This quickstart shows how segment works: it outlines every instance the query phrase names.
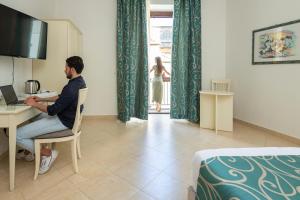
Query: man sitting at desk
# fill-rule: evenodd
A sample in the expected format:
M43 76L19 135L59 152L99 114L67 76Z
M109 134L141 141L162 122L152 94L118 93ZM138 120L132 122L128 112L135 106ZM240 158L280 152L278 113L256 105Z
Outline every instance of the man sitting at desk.
M28 161L34 160L34 142L33 138L40 135L67 129L72 129L75 119L79 90L86 87L85 81L81 75L84 65L82 59L76 55L67 59L65 69L66 78L70 79L67 85L65 85L60 95L58 96L47 98L42 98L34 96L26 98L25 103L28 105L38 109L43 112L36 121L21 127L17 129L17 145L25 149L18 152L16 157L19 159L24 159ZM58 151L45 148L41 148L41 162L39 172L39 174L43 174L48 171L51 166L58 155ZM48 106L39 102L43 101L47 101L54 102L54 104Z

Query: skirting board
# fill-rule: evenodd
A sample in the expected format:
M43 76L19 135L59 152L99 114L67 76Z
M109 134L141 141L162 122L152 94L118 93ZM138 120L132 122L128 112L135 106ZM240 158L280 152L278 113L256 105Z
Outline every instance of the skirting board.
M273 130L268 129L254 124L248 122L235 118L234 119L234 120L249 127L251 127L256 128L269 133L270 134L284 139L289 141L300 145L300 139L298 138L293 137L283 133L277 132Z

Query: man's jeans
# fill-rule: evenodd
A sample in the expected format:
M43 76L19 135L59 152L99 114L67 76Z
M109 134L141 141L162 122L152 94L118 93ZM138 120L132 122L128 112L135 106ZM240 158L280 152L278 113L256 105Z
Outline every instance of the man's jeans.
M44 113L43 113L33 122L31 123L18 128L17 131L16 141L18 146L27 150L33 153L34 153L34 142L33 138L37 136L49 133L64 130L69 128L65 126L61 123L61 122L57 116L49 116L48 114Z

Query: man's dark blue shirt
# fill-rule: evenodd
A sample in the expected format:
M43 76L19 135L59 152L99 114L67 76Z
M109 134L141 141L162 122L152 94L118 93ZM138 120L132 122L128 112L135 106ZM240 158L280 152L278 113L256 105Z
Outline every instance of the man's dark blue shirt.
M79 89L85 88L86 86L84 79L80 76L69 80L68 84L64 87L61 93L58 98L53 105L50 105L47 107L48 115L52 116L57 115L62 123L67 127L71 129L73 128L73 126L75 119L78 100L78 97ZM82 107L81 110L83 109Z

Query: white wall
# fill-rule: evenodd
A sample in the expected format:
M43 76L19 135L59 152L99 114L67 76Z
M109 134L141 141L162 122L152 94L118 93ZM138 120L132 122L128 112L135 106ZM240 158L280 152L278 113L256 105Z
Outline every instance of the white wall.
M55 18L62 19L70 19L83 33L83 56L85 67L83 74L89 88L89 95L86 106L86 115L117 115L117 101L116 78L116 16L117 8L116 1L108 0L88 0L84 1L78 0L56 0Z
M86 111L86 115L117 115L116 66L116 1L107 0L105 1L89 0L85 1L75 0L56 0L55 18L62 19L62 18L69 19L74 22L83 33L83 49L84 59L86 67L83 74L87 82L89 89L89 97L87 101ZM203 53L202 75L203 79L203 88L209 89L211 78L225 78L225 28L226 16L225 7L226 5L224 0L203 0L202 7L202 26L203 32L202 43L202 49L206 49ZM151 3L160 4L170 4L174 0L160 1L151 0Z
M37 18L52 18L54 11L54 3L50 0L27 0L26 2L23 0L13 0L15 1L7 0L0 0L0 4L2 4L20 11L30 15ZM32 79L32 63L31 59L15 58L15 79L14 86L17 93L24 92L24 82L29 79ZM12 62L12 58L10 57L0 56L0 85L12 84L12 69L13 71ZM8 143L7 138L3 134L1 129L0 132L0 155L8 149Z
M7 0L0 0L0 3L7 6L25 13L37 18L49 18L53 16L54 10L54 3L49 0L42 0L44 1L36 0L28 0L25 2L22 0L13 0L15 1ZM27 80L32 78L32 63L31 59L15 58L15 82L14 86L17 92L24 92L24 82ZM0 56L0 85L12 84L12 69L13 71L12 62L12 58L10 57Z
M17 10L25 13L32 16L40 19L52 17L54 12L53 13L55 4L53 0L25 0L27 1L21 0L0 0L0 4L2 4Z
M227 55L226 72L227 76L233 80L233 89L235 93L234 110L234 117L260 126L296 137L300 138L300 127L299 123L300 115L300 94L299 90L300 82L300 64L261 65L251 65L252 31L257 29L298 19L300 19L300 0L287 0L283 1L279 0L228 0L227 11Z
M202 16L202 89L205 90L210 89L212 79L224 79L225 77L226 55L225 57L226 41L226 0L202 0L202 10L201 8Z
M21 0L12 1L6 0L0 0L0 3L7 5L36 17L45 19L50 18L64 19L69 19L74 22L83 33L83 50L85 67L83 75L87 82L89 89L89 97L87 102L86 111L86 115L117 115L116 67L116 1L106 0L89 0L85 1L75 0L64 0L48 1L30 0L25 3ZM202 7L202 22L203 40L202 48L207 50L203 52L203 63L202 67L203 87L209 88L210 78L223 78L225 74L224 42L225 38L225 4L223 0L203 0ZM16 59L16 72L15 77L17 90L23 91L23 84L27 79L31 79L31 60L27 59ZM0 57L0 84L9 84L11 81L11 58L7 57ZM156 4L171 4L173 0L158 1L152 0Z

